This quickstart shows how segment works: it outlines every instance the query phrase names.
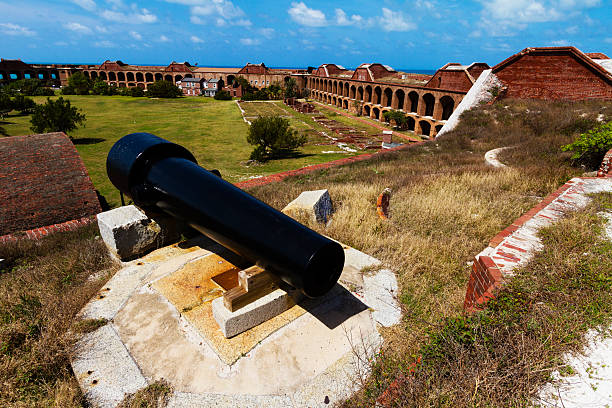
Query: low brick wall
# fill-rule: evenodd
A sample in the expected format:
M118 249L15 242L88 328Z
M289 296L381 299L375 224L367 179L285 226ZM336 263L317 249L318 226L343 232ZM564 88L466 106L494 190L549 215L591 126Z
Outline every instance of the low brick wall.
M95 221L96 217L94 215L89 217L84 217L80 219L63 222L64 223L50 225L16 233L0 236L0 244L16 241L20 239L28 239L37 240L57 232L72 231L87 225Z
M598 172L598 177L573 178L554 192L495 236L489 243L488 247L475 257L466 292L464 304L464 309L469 312L483 308L487 301L495 297L495 292L502 286L504 281L512 276L515 269L527 263L535 251L541 249L541 244L537 236L537 231L544 226L550 225L568 212L584 206L589 200L584 196L590 192L603 191L612 191L612 149L605 156Z

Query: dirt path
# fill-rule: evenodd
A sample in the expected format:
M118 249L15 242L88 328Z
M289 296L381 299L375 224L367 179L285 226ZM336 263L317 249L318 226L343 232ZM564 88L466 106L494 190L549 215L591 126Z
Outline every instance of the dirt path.
M361 118L355 116L336 108L322 103L317 101L312 101L315 103L344 116L360 122L372 127L382 130L390 130L388 127L381 125L376 124ZM415 138L411 137L400 132L392 131L394 135L406 140L413 142L419 142L422 140Z

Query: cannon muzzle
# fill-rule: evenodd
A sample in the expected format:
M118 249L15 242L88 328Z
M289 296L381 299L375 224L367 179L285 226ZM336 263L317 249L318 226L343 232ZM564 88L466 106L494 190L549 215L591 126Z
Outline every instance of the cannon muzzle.
M318 297L328 292L338 281L344 265L344 252L341 245L317 233L255 198L213 173L199 166L191 153L183 147L147 133L135 133L124 136L113 145L107 159L107 171L110 181L121 191L132 198L135 204L144 207L154 207L185 222L195 229L251 262L273 273L290 285L301 290L307 297Z

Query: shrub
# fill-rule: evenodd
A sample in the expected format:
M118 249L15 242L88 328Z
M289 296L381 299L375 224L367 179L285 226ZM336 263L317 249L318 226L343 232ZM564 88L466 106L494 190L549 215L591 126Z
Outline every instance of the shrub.
M579 138L572 143L561 147L563 151L573 151L574 153L571 158L575 163L582 164L591 168L597 168L607 151L612 149L612 122L608 122L581 134Z
M306 142L306 137L297 135L299 133L291 128L288 120L279 116L265 116L254 120L251 125L247 137L247 143L257 146L251 154L250 159L262 162L275 158L287 156L291 154L299 147L303 146Z
M19 94L14 97L12 104L13 109L18 111L23 114L28 114L32 113L37 105L32 99Z
M31 118L31 130L36 133L55 132L67 132L75 129L86 120L85 115L79 111L76 107L72 106L69 100L65 100L61 97L54 101L47 97L47 102L43 105L37 105Z
M108 95L109 91L109 86L106 82L101 80L96 80L98 81L95 81L92 87L92 93L96 95Z
M220 90L215 94L214 99L219 100L231 100L232 98L231 94L227 91L223 90Z
M61 94L64 95L76 95L76 92L74 88L69 85L68 86L64 86L61 90Z
M145 96L151 97L164 98L174 98L182 96L182 91L176 86L172 83L168 81L157 81L149 85Z
M92 87L92 83L90 79L85 76L82 72L77 72L69 77L68 82L69 86L73 88L76 94L81 95L88 95L90 90Z
M39 87L34 91L32 95L35 96L54 96L55 94L54 90L50 88L46 87Z
M142 88L138 87L131 87L133 88L129 88L129 95L133 97L143 97L145 96L145 92Z
M390 110L392 111L388 111L384 112L383 116L386 122L394 121L395 122L395 126L399 129L403 129L407 126L408 120L406 115L402 112L395 110Z

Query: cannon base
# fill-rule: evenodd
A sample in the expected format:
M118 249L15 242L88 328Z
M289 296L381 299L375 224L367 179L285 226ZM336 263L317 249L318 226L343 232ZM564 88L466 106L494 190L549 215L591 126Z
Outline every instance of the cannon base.
M108 320L107 324L81 338L78 342L72 362L73 370L88 402L95 406L116 406L125 396L163 378L174 388L168 407L222 407L251 406L280 407L326 406L349 396L355 389L357 376L367 374L367 367L361 363L378 350L382 342L377 326L399 323L400 312L394 298L396 285L393 273L385 269L363 275L360 271L367 266L371 272L382 267L377 260L345 246L346 264L340 282L329 294L318 300L304 299L271 319L230 338L225 337L213 315L213 303L220 302L222 308L224 288L237 283L237 272L249 267L204 237L162 248L124 265L80 313L82 318ZM264 298L234 311L245 312Z

